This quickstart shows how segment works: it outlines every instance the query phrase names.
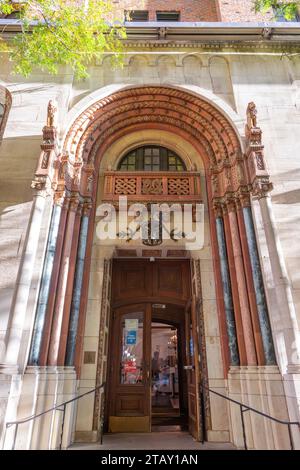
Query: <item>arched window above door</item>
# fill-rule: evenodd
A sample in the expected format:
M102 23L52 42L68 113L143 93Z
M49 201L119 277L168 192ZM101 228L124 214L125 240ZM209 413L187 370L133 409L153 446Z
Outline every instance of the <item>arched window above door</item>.
M137 148L132 150L123 157L118 166L118 170L125 171L186 171L186 167L182 159L173 151L164 147L151 145Z

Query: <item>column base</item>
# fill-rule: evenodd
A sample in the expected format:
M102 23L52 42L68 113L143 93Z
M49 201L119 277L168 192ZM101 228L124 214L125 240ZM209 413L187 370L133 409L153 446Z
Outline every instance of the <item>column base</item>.
M281 420L288 421L289 419L288 401L283 378L277 366L247 366L230 368L228 379L228 383L229 397L238 401L270 416ZM251 411L243 412L246 436L246 441L248 449L264 450L291 450L291 444L289 436L288 427L270 420ZM239 448L244 448L243 433L242 428L240 406L230 403L230 409L232 428L232 442Z

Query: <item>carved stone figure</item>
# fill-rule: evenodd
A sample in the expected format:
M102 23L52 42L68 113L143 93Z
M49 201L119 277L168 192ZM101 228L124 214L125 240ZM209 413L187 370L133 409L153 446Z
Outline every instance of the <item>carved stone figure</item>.
M50 100L48 104L47 115L47 126L50 127L54 127L57 125L57 121L58 107L57 102L54 100Z
M248 105L247 110L247 122L249 129L258 127L257 126L257 110L256 106L254 102L250 102Z

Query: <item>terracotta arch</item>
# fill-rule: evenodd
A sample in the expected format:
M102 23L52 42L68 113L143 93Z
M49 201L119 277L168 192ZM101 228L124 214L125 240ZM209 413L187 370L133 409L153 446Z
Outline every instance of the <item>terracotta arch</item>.
M79 115L67 133L63 146L62 163L64 170L60 172L62 177L68 165L67 174L68 190L79 190L87 197L87 192L82 183L86 179L81 177L82 170L90 174L90 181L93 173L95 179L99 167L99 163L105 149L121 136L132 129L155 128L164 129L175 132L191 142L201 153L209 178L212 182L212 191L214 199L223 197L228 193L235 192L247 186L247 173L240 140L231 122L212 104L200 97L181 89L176 89L166 86L143 86L139 87L122 89L94 103Z
M87 213L92 209L90 219L84 272L88 274L83 279L82 292L87 292L91 253L92 239L99 166L105 150L126 133L147 129L155 129L166 130L180 136L192 144L201 157L205 167L209 211L212 248L224 368L225 376L229 365L228 339L224 309L224 302L215 222L215 218L219 213L227 220L228 248L231 259L231 273L234 280L236 275L232 251L232 243L228 213L234 210L237 229L238 210L250 201L251 180L246 156L243 154L241 141L236 130L230 120L214 104L199 96L181 89L168 86L141 86L122 89L93 103L75 119L64 139L62 152L54 159L54 171L52 182L56 202L63 201L64 221L66 225L70 213L75 211L77 215L72 217L74 226L67 229L65 224L61 224L62 239L65 233L78 233L80 220L79 206ZM239 293L235 291L235 310L239 341L241 364L249 363L245 343L245 329L243 330ZM87 299L87 295L81 295L79 331L76 349L76 363L79 368L82 346L83 328ZM52 318L50 313L47 320L44 345L40 365L46 365L49 352L49 340ZM255 338L258 358L254 358L250 364L264 363L260 334ZM60 345L57 357L51 359L50 364L64 365L64 361L66 344ZM61 337L66 338L68 331L68 317L70 310L69 305L66 309L67 315L63 322L63 330ZM255 331L259 330L256 307L253 303L251 309ZM242 216L239 218L239 230L243 230ZM251 284L251 274L249 270L249 259L248 264L248 277ZM67 274L72 278L75 272ZM73 265L76 259L76 251L74 256ZM75 239L74 246L78 245Z

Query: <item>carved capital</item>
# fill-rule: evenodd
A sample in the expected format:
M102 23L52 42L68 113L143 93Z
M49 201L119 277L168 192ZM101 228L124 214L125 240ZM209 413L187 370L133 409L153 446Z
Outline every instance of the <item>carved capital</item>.
M237 195L237 208L239 208L250 207L251 203L251 199L249 186L244 188L240 188L240 189Z
M77 212L80 201L78 196L76 195L72 195L69 202L69 211L73 212Z
M85 201L83 205L83 211L82 211L84 216L88 216L89 218L93 205L91 200L88 201Z
M260 199L267 196L269 192L273 191L273 185L270 181L268 176L264 178L257 178L252 184L252 192L253 196L259 199Z
M236 199L233 197L228 197L225 203L228 214L230 212L236 212L237 207L236 206Z
M35 176L35 177L31 184L31 188L35 191L36 194L45 197L51 194L52 191L49 179L47 177L41 176Z
M65 200L64 195L65 197L64 191L55 191L53 198L53 200L55 205L60 205L58 206L63 207L64 201Z
M215 217L215 218L222 217L223 215L223 209L221 201L219 199L215 199L214 201L213 199L213 209Z

